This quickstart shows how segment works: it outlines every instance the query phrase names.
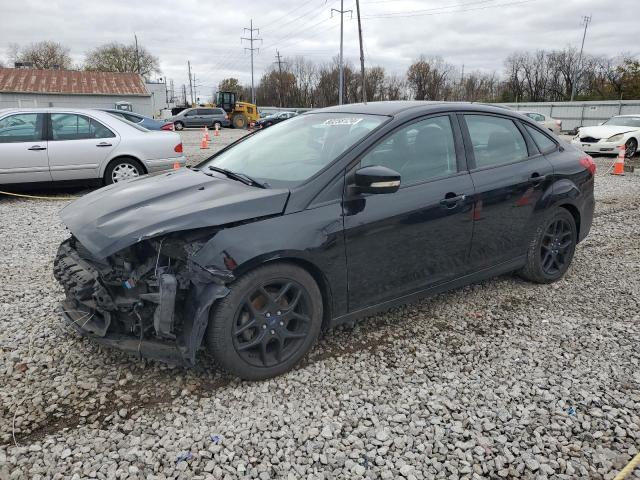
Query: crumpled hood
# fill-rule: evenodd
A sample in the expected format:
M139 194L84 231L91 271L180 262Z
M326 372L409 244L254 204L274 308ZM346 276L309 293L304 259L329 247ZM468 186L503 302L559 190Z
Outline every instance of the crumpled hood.
M604 125L600 125L601 126L581 127L579 130L579 137L591 137L599 139L606 139L612 136L617 134L630 132L639 129L627 126Z
M103 258L144 239L176 231L221 225L253 218L283 213L290 192L285 189L260 189L232 180L213 177L188 169L181 169L173 172L145 176L97 190L82 197L64 208L60 215L63 222L80 242L96 257Z

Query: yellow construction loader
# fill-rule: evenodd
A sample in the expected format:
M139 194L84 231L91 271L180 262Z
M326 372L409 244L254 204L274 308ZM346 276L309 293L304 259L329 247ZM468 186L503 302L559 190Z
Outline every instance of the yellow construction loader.
M258 110L256 105L246 102L237 101L236 93L232 92L227 92L217 91L214 101L216 107L222 108L228 115L232 126L236 128L246 128L249 124L258 120L259 118Z

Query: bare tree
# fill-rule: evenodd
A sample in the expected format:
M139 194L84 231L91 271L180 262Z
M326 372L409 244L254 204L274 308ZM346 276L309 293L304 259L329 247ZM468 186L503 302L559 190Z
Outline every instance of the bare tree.
M40 41L21 48L18 44L10 44L10 55L15 62L29 63L34 69L50 69L54 68L65 69L70 69L72 65L72 61L69 54L70 49L57 42L49 41Z
M451 65L446 63L442 58L438 57L427 58L422 56L410 66L407 72L407 82L416 100L441 100L446 99L451 93L451 89L448 83L449 75L453 69Z
M147 77L154 73L159 73L160 71L158 58L154 56L141 45L136 48L135 44L126 45L121 43L113 42L96 48L87 53L85 61L85 69L92 71L119 72L126 73L124 72L140 73L142 76Z

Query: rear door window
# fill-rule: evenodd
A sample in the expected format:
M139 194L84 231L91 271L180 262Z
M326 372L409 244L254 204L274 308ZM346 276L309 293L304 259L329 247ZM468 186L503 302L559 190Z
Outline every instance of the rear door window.
M513 121L509 119L495 116L472 114L466 114L464 116L471 141L475 158L476 168L481 168L501 165L523 160L529 156L525 140Z
M11 115L4 118L0 119L0 143L11 143L24 142L39 141L43 139L42 134L42 114L31 113L27 114L21 114Z
M545 134L541 132L535 128L525 124L525 127L527 131L531 136L533 138L534 142L542 153L547 153L555 149L557 145L555 141L554 141Z
M51 131L53 140L73 140L103 138L110 138L116 136L113 132L99 122L83 115L60 113L55 113L51 115Z

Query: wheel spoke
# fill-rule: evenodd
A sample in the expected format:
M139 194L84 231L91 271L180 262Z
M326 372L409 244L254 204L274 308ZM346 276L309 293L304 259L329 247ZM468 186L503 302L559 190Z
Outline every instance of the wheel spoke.
M282 355L284 348L284 339L280 338L277 339L277 344L276 348L275 357L278 362L282 362Z
M305 338L307 334L304 332L296 332L286 331L285 336L285 338L297 339L300 338Z
M263 340L265 336L265 335L264 331L258 334L258 335L248 342L239 344L237 348L239 351L243 351L254 348L259 345L263 343Z
M283 299L285 294L289 291L292 286L292 284L290 283L286 283L280 290L277 294L274 300L277 305L280 305L281 300Z
M294 297L288 305L289 309L293 311L296 307L302 295L302 292L299 288L296 292Z
M239 335L251 328L255 327L257 324L256 319L252 318L244 324L242 325L234 331L234 335Z
M311 318L308 316L307 315L296 312L291 312L291 317L298 320L303 321L301 322L307 323L311 322Z
M258 292L263 296L265 301L263 307L261 311L269 310L268 309L269 307L274 305L274 300L272 296L264 287L259 287Z

